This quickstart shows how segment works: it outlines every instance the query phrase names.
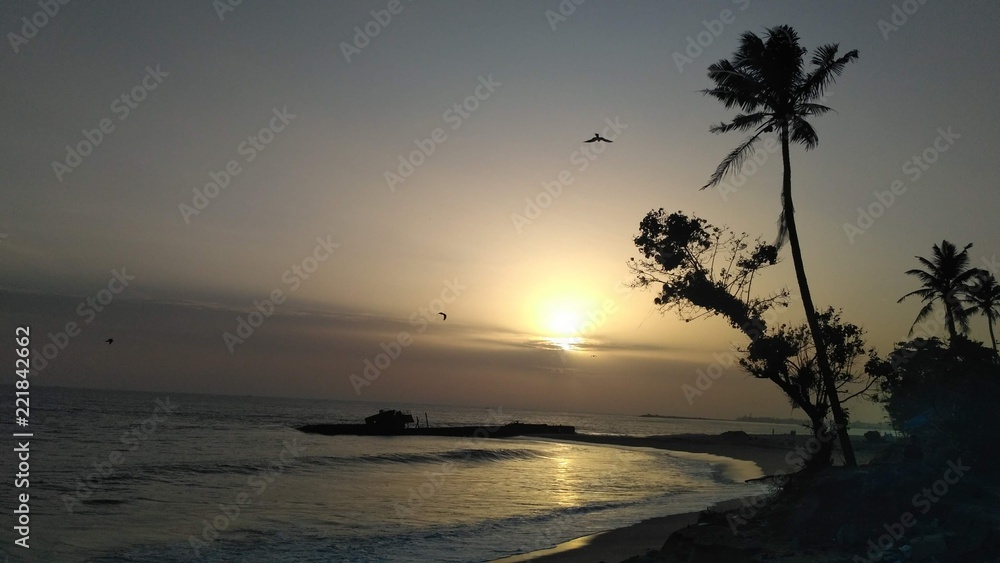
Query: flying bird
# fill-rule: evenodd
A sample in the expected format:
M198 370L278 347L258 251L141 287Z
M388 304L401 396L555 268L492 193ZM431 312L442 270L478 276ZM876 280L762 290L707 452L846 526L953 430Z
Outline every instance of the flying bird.
M447 315L443 312L440 312L437 314L442 315L443 319L441 320L445 320L447 319Z
M113 339L111 338L110 338L105 341L105 343L106 341L109 345L113 343Z
M595 133L594 137L588 140L587 140L583 142L590 143L597 142L601 141L610 143L614 142L610 140L603 137L598 133Z

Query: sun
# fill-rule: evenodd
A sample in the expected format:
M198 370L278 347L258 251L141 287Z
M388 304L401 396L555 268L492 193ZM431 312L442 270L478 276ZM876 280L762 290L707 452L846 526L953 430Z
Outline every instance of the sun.
M547 344L566 351L578 350L583 341L579 333L584 317L575 306L565 303L551 305L545 313L543 324L545 331L549 334L543 339Z
M531 331L543 348L567 351L580 351L585 348L588 340L584 333L590 325L587 312L592 310L596 298L593 291L588 288L574 285L562 281L537 288L531 298L525 300L526 311L531 319Z
M573 335L579 331L582 316L575 310L563 309L557 309L549 314L547 328L556 335L563 336Z

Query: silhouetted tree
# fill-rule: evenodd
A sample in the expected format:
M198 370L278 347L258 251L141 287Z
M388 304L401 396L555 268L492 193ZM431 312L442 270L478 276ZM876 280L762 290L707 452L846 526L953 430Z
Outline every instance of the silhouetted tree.
M972 247L971 243L966 245L960 253L952 242L943 240L940 246L936 244L932 246L933 254L932 259L916 256L917 260L925 266L926 270L912 269L904 273L917 277L921 281L922 287L903 296L896 302L900 303L910 296L918 296L924 304L911 327L909 334L912 337L914 326L931 314L935 304L943 303L946 327L950 340L954 340L959 331L956 324L963 335L969 331L969 315L961 300L966 293L968 284L977 276L980 270L969 267L968 249Z
M995 358L999 360L996 338L994 332L994 325L1000 317L1000 285L993 274L985 270L978 270L971 283L966 287L964 292L966 301L972 305L966 310L966 314L981 314L986 317Z
M831 308L819 315L823 341L828 343L830 362L835 374L834 387L827 387L817 368L815 344L808 326L769 328L764 316L772 307L788 305L789 293L785 290L762 297L755 296L752 290L754 279L759 271L777 263L777 248L759 240L751 241L746 233L736 234L724 227L716 227L702 219L679 212L669 214L661 209L648 213L640 224L640 233L634 240L644 258L630 260L629 268L637 276L631 287L658 286L659 292L653 300L663 310L675 310L685 322L706 316L720 315L749 338L750 343L739 362L752 376L772 381L785 393L794 407L799 408L809 417L816 435L825 434L830 405L829 397L843 393L863 380L856 360L866 353L861 328L841 320L840 313ZM832 443L824 442L821 450L808 460L810 469L829 465ZM869 381L843 401L868 391L874 380ZM868 352L874 358L874 349Z
M800 45L798 34L790 26L777 26L766 30L763 39L750 32L745 32L731 61L723 59L709 67L708 75L716 86L703 92L722 102L727 109L737 107L742 111L730 121L709 128L712 133L753 130L753 134L723 159L704 188L716 185L729 174L736 172L753 151L762 134L777 131L781 143L783 167L782 202L776 246L780 247L786 238L790 243L797 280L809 326L814 339L819 370L828 389L834 389L834 377L821 336L820 324L807 282L795 220L791 191L791 170L789 150L791 142L803 144L808 151L818 145L818 135L805 118L824 114L832 109L816 102L822 99L825 90L843 70L846 64L857 59L859 51L853 50L837 58L838 44L829 44L816 48L810 62L814 68L807 72L802 60L807 50ZM831 406L847 466L857 466L847 427L848 421L836 393L830 395Z
M645 288L659 283L659 293L653 301L664 310L676 309L680 317L687 321L704 316L721 315L752 340L762 336L767 327L762 317L767 310L776 305L787 306L788 291L784 291L762 298L753 297L752 291L753 279L759 270L777 263L777 251L774 246L762 243L759 239L751 243L746 233L736 234L724 228L716 227L697 217L689 217L680 212L668 214L662 209L648 213L640 224L640 234L633 240L645 258L641 260L631 259L628 265L637 278L631 286Z
M971 341L960 334L946 346L937 337L897 343L894 350L885 359L871 358L864 369L879 380L879 392L875 399L884 405L895 428L913 436L932 459L947 460L961 456L966 463L981 464L985 467L1000 468L1000 450L985 444L992 444L1000 430L1000 422L995 413L1000 397L1000 367L994 362L995 354L980 343Z
M859 359L867 355L869 359L877 356L874 349L866 349L862 328L841 320L841 312L829 308L819 316L823 340L827 346L831 366L835 375L835 388L831 391L825 386L825 382L818 372L814 343L807 324L796 326L781 325L750 344L739 361L740 365L753 376L774 382L790 399L793 407L801 409L810 419L814 435L819 436L826 432L827 417L830 409L829 396L852 392L842 398L842 402L867 393L875 382L875 378L864 374ZM831 442L821 442L820 450L808 460L807 466L813 469L829 465L832 446Z

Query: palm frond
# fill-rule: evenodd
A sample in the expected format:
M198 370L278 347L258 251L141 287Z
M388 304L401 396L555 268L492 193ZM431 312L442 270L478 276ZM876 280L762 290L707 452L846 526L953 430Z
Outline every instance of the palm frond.
M937 293L933 290L925 288L921 288L913 291L903 296L897 300L897 303L901 303L907 298L911 296L916 296L921 297L922 300L925 301L932 299Z
M859 55L858 50L853 50L838 59L836 55L839 48L839 44L828 44L815 49L811 62L816 67L805 80L800 91L799 99L806 101L819 98L828 86L834 82L836 77L840 75L847 64L857 59Z
M720 163L715 171L712 175L710 181L701 188L702 190L718 184L731 172L739 169L752 152L753 146L759 138L762 132L758 132L749 138L742 144L728 154Z
M907 337L912 337L915 328L918 323L926 318L931 312L933 308L933 303L927 303L920 311L917 316L914 322L911 327Z
M796 105L795 112L796 113L803 116L817 116L822 115L833 110L836 113L832 108L824 105L805 102L802 102Z
M790 141L803 144L807 150L810 150L818 144L818 135L810 124L800 117L795 117L791 124Z
M744 69L736 68L730 61L722 60L709 66L708 71L708 77L716 84L715 88L707 89L700 91L704 94L715 98L723 103L727 109L731 109L735 106L739 106L743 111L752 112L762 105L764 101L760 95L763 87L758 80Z
M766 119L771 116L771 114L760 112L752 114L740 114L734 117L732 121L728 123L721 123L717 125L710 126L709 131L712 133L724 133L736 130L745 131L758 126Z
M917 260L923 264L931 272L936 275L938 274L939 265L940 261L940 257L936 257L937 262L933 262L923 257L917 256Z

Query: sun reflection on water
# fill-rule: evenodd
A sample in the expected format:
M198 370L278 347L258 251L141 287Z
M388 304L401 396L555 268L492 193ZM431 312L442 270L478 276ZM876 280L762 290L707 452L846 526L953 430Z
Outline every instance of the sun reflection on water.
M550 459L556 464L552 473L553 483L551 490L552 497L554 502L563 507L577 506L581 501L578 489L579 484L578 479L574 476L570 457L565 457L557 456ZM560 450L568 452L569 448L563 448Z

